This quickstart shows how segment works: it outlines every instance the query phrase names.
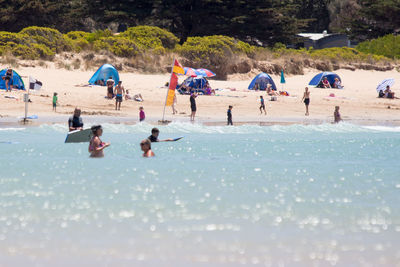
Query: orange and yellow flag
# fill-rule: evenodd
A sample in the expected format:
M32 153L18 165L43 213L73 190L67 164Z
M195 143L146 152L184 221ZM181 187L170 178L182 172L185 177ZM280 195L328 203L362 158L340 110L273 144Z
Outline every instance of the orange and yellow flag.
M174 101L175 94L175 90L178 83L178 78L176 74L184 74L184 70L180 63L175 59L174 61L174 65L172 70L168 93L166 102L166 106L172 106Z

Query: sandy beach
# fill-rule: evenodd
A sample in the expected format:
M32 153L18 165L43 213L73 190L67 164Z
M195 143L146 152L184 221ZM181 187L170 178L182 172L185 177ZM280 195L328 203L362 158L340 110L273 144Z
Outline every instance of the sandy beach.
M353 123L367 125L387 125L396 126L400 125L400 100L382 99L377 98L376 85L385 78L394 78L398 75L397 71L384 72L360 70L353 71L347 70L339 70L335 72L341 77L345 90L310 88L311 93L310 116L304 116L305 110L304 104L301 100L305 87L312 78L319 71L310 69L304 75L292 76L287 76L284 90L289 92L290 96L279 96L277 101L266 101L267 115L260 115L258 108L260 94L266 96L264 92L256 92L247 90L249 83L258 72L243 75L239 74L230 76L227 81L220 81L216 79L210 79L211 88L218 89L215 96L198 96L197 101L197 108L196 121L207 125L224 124L226 120L226 111L229 105L233 105L233 123L238 124L246 123L263 125L300 123L305 124L316 124L329 122L333 121L333 112L336 105L340 106L343 120ZM169 74L145 74L120 72L120 78L123 82L124 87L129 90L131 95L141 93L145 102L123 101L121 111L115 111L115 100L109 100L104 97L106 93L106 87L94 86L88 86L88 81L95 71L67 70L49 66L48 68L38 67L21 67L15 69L23 78L25 85L29 86L28 76L41 80L43 84L41 91L31 91L29 110L29 115L38 115L37 123L64 123L75 107L80 107L85 121L104 121L116 123L138 123L139 107L143 105L146 115L146 122L151 123L157 123L162 117L167 89L163 85L169 81ZM23 91L14 91L10 93L0 90L0 121L3 125L17 122L19 117L24 115ZM189 96L177 94L177 105L178 115L172 115L171 107L167 107L165 119L172 121L189 122L190 107L189 102ZM56 112L52 112L52 97L54 92L58 93L59 105ZM281 87L279 76L272 76L280 91ZM400 95L396 83L392 90ZM13 95L16 99L5 98ZM180 82L185 79L182 75ZM329 97L333 93L336 97Z

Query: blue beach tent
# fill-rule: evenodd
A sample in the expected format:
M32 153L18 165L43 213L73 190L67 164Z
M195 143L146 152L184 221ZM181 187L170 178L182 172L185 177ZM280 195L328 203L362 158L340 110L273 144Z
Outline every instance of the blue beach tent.
M25 90L25 86L23 81L19 74L13 70L13 76L10 84L11 84L14 89ZM4 69L0 71L0 89L4 89L5 91L6 87L5 80L3 80L3 76L4 78L7 70L8 69Z
M207 83L207 79L206 79L202 76L198 76L196 77L188 77L183 83L183 84L196 90L201 90L205 87Z
M341 79L337 74L330 72L324 72L317 74L309 83L310 86L314 86L316 87L322 83L322 79L326 76L331 86L333 86L334 82L335 82L335 78L338 78L340 82L341 80Z
M273 80L268 74L264 73L260 73L253 79L248 88L249 90L253 90L255 89L255 85L258 84L258 89L261 90L266 90L267 86L267 84L271 84L273 90L277 90L276 86Z
M99 68L91 78L89 81L89 84L99 84L98 81L103 80L103 84L105 85L105 83L109 78L111 76L115 83L116 85L119 81L119 76L118 72L115 67L110 64L104 64Z

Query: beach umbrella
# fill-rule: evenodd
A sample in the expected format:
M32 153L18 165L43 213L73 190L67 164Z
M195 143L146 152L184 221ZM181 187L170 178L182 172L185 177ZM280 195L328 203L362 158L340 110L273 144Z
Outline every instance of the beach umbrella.
M284 72L282 68L281 73L281 79L280 83L283 84L285 84L286 83L284 75Z
M199 75L203 76L204 77L213 77L217 75L213 72L207 69L201 68L200 69L196 69L196 73Z
M387 86L393 87L392 86L394 85L395 81L393 78L389 78L384 80L380 83L379 84L376 89L378 93L382 90L383 91L385 91Z
M194 77L198 76L198 73L196 73L196 70L190 67L184 67L184 71L186 76Z

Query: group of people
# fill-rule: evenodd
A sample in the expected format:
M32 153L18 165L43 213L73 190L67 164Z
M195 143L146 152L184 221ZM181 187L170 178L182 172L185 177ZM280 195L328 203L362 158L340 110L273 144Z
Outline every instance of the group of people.
M341 83L340 79L336 77L334 79L334 84L333 82L332 86L327 77L323 77L323 78L319 86L317 87L326 88L330 88L343 89L344 87Z
M117 85L115 85L115 83L112 77L110 76L108 80L107 80L105 84L107 87L107 96L105 96L109 99L113 99L115 96L115 110L120 110L123 99L128 100L134 100L140 102L144 101L143 98L141 94L137 94L133 96L130 95L129 90L125 90L124 86L122 86L122 80L118 81Z
M389 85L387 85L385 90L380 90L378 96L380 98L386 98L393 99L398 97L395 97L395 93L391 90Z

